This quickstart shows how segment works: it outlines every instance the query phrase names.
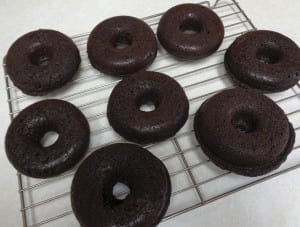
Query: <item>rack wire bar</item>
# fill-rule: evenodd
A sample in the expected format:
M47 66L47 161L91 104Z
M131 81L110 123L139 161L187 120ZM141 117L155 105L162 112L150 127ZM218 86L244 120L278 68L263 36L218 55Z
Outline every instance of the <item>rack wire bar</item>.
M182 152L182 150L179 144L177 139L175 137L174 140L173 140L176 147L177 152L178 152L181 157L184 164L184 168L183 170L187 171L193 183L194 186L196 183L196 181L191 171L191 167L192 169L191 165L190 167L185 157ZM199 189L200 188L195 188L201 203L203 202L203 198ZM171 174L170 176L172 176Z
M212 192L208 190L210 184L216 184L220 181L226 182L227 177L234 176L231 172L221 170L213 165L208 158L203 156L201 149L198 143L194 141L194 132L191 125L197 108L203 101L222 90L235 87L223 65L223 55L230 43L237 37L256 28L244 11L235 0L217 0L212 6L209 1L198 3L214 9L224 23L225 33L223 44L213 55L203 60L193 62L176 60L161 48L153 65L148 70L163 72L171 76L180 83L186 92L190 103L191 111L186 124L174 137L160 143L143 145L164 162L169 172L172 184L171 204L167 213L163 220L165 221L219 199L300 167L300 158L299 154L300 142L297 136L295 146L291 154L296 160L288 161L277 170L267 175L257 178L245 178L237 185L231 185L232 182L228 181L228 185L218 192ZM66 87L69 88L42 98L31 97L24 94L12 84L5 69L5 58L3 63L9 112L11 120L25 107L39 100L47 98L58 98L72 102L86 115L91 127L91 145L86 155L103 146L118 142L125 142L123 138L115 134L112 128L107 122L106 109L99 107L107 104L109 91L121 80L101 73L92 68L86 54L86 43L89 33L85 33L71 37L79 48L82 59L82 63L78 73ZM72 222L73 213L70 204L70 180L73 176L79 164L72 169L56 177L45 179L34 179L17 173L23 227L54 226L58 220L66 225ZM300 94L293 88L279 94L270 94L270 98L283 108L290 120L294 125L296 134L300 134L300 121L294 120L300 118ZM155 31L162 13L142 18ZM186 204L182 205L178 202L183 195ZM105 139L108 133L110 140ZM300 88L299 83L296 87Z

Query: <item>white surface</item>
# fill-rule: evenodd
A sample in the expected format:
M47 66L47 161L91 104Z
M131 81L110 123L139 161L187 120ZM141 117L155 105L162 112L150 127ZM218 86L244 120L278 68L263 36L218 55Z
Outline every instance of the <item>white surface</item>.
M77 34L89 31L99 22L108 17L118 15L132 15L138 17L142 17L163 11L176 4L189 1L172 0L163 2L158 0L146 1L137 0L123 1L94 0L84 1L36 1L32 0L24 1L14 1L2 0L0 11L0 29L1 33L0 42L0 58L4 56L11 43L23 33L40 28L52 28L63 32L71 36ZM298 170L256 186L223 199L161 224L161 226L300 226L300 198L298 194L300 187L299 177L300 171ZM285 34L300 44L300 17L299 13L300 1L287 1L277 0L253 1L239 0L241 5L258 28L271 29ZM20 205L17 190L17 180L14 169L8 163L5 155L3 141L9 121L4 81L1 75L0 80L0 118L2 123L0 131L0 143L3 150L0 154L0 226L21 226L21 218L19 210ZM286 3L291 4L286 7Z

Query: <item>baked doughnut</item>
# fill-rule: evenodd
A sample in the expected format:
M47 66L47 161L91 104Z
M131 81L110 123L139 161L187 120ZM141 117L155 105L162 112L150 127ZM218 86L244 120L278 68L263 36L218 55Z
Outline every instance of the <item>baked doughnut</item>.
M226 90L210 98L202 104L195 117L194 124L195 135L201 146L203 151L217 166L245 176L258 176L269 172L277 168L285 161L293 146L295 138L295 132L281 108L276 105L273 101L259 92L249 89L234 88L236 89Z
M6 56L6 69L10 78L16 87L26 94L34 96L39 96L47 94L51 91L61 87L71 80L78 68L81 61L78 48L70 38L58 31L41 29L43 30L39 30L33 31L22 36L13 43L11 47L10 47Z
M108 19L102 22L95 27L88 38L87 51L91 63L95 68L108 74L117 75L123 75L130 74L143 69L150 65L155 59L157 52L157 44L155 35L149 26L141 20L130 16L116 16Z
M169 176L168 172L162 162L148 151L134 144L119 143L104 147L94 152L81 164L74 177L71 189L71 202L74 213L81 225L85 227L128 226L142 226L151 227L156 225L162 219L169 205L171 189ZM128 186L130 193L122 200L114 196L113 189L117 183L122 183Z
M52 99L38 102L22 110L12 122L7 131L5 141L6 153L9 160L14 167L20 172L30 177L43 178L51 177L61 173L67 170L76 164L84 155L88 147L90 131L88 122L82 113L74 106L66 101L56 100ZM49 131L57 132L60 135L55 143L47 147L42 146L41 141L42 137Z
M300 50L296 43L295 43L290 39L282 34L271 31L260 30L258 31L251 31L237 38L228 49L225 55L225 63L226 67L233 77L241 86L254 88L270 92L277 92L285 90L295 85L300 80Z
M224 37L224 27L220 19L213 11L206 7L196 4L181 4L169 9L162 17L159 23L157 31L158 40L165 49L171 54L179 58L186 59L197 59L205 57L216 51L221 44Z
M107 109L107 116L110 123L114 130L127 139L133 141L140 143L148 143L160 141L168 138L176 134L177 131L183 126L187 119L189 107L188 101L184 91L180 85L172 78L158 72L142 71L144 72L139 72L123 79L113 90L110 96ZM155 109L149 112L146 112L139 109L145 103L151 103L154 105Z

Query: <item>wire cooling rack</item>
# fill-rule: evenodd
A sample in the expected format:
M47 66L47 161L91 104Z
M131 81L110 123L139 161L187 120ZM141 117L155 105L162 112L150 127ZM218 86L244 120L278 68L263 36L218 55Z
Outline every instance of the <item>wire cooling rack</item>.
M199 3L213 9L221 18L225 27L225 38L220 48L211 56L201 60L193 61L178 61L171 56L163 49L159 47L158 55L154 63L147 69L165 73L173 77L183 86L190 101L190 112L187 123L173 138L162 142L144 146L164 162L171 176L172 190L170 206L163 220L164 221L191 210L271 178L300 167L300 155L299 151L300 145L299 135L300 121L300 86L298 85L284 92L268 95L284 110L296 131L296 142L293 151L286 162L277 170L265 176L253 178L240 176L218 168L205 156L194 137L192 123L195 112L203 101L221 90L234 86L223 67L223 59L225 51L235 38L248 31L256 29L248 17L235 0L219 0L212 6L209 1ZM106 105L110 92L120 79L112 76L105 75L91 67L86 54L86 44L89 33L86 33L72 37L80 50L82 61L79 72L67 86L44 97L32 97L25 95L13 85L8 76L5 75L9 108L9 114L12 119L25 107L39 100L49 98L59 98L73 103L84 113L90 123L91 131L91 143L89 149L89 153L104 145L125 141L111 129L106 117ZM18 173L19 190L21 205L21 211L24 227L51 226L79 226L72 212L69 198L71 181L77 166L62 175L48 179L33 179ZM161 14L157 14L142 19L156 32L157 25Z

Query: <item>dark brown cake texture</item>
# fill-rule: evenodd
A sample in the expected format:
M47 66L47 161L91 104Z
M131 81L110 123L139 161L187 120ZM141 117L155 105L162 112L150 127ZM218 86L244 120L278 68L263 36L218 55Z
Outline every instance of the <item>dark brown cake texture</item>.
M127 75L146 68L148 66L154 61L157 53L157 43L155 35L149 26L141 20L130 16L118 16L107 19L96 26L91 33L88 40L87 48L88 56L92 65L97 69L106 73L114 75Z
M276 92L285 90L295 85L300 80L300 50L296 43L295 43L289 38L277 32L262 30L249 32L237 38L228 49L225 55L225 63L226 67L231 74L231 75L241 86L254 88L269 92Z
M187 119L189 108L188 100L182 87L172 78L163 74L157 72L143 71L144 72L139 72L123 79L113 90L110 96L107 109L107 115L110 123L114 130L128 140L140 143L149 143L163 140L175 135L178 130L183 126ZM148 102L153 103L155 107L154 111L146 112L140 110L140 106Z
M56 100L52 99L38 102L22 110L12 122L7 131L5 141L6 153L9 160L14 167L21 173L31 177L42 178L51 177L61 173L67 170L76 164L84 155L88 147L90 131L88 122L82 113L74 106L66 101ZM56 142L50 146L46 147L42 147L41 140L45 133L51 131L57 132L59 136Z
M57 31L41 29L27 33L15 41L9 49L6 58L6 69L8 74L14 85L26 94L34 96L39 96L44 95L66 84L73 77L77 70L81 61L78 48L70 38L63 34Z
M158 40L165 49L171 54L179 58L186 59L197 59L205 57L216 51L221 44L224 37L224 27L220 19L213 11L206 7L196 4L181 4L169 9L162 17L159 23L157 31Z
M194 128L196 137L200 144L204 153L218 166L224 169L246 176L257 176L265 174L279 167L285 161L293 146L295 138L295 132L281 108L270 99L259 92L251 89L246 89L236 88L234 89L226 90L210 98L202 104L196 114L194 122Z
M171 186L168 172L162 162L148 151L134 144L119 143L104 147L94 152L81 164L74 177L71 189L71 202L74 213L82 227L131 226L139 226L152 227L159 223L167 210L170 200ZM121 200L114 197L113 192L113 188L116 183L122 183L127 185L130 189L130 193L125 199Z

